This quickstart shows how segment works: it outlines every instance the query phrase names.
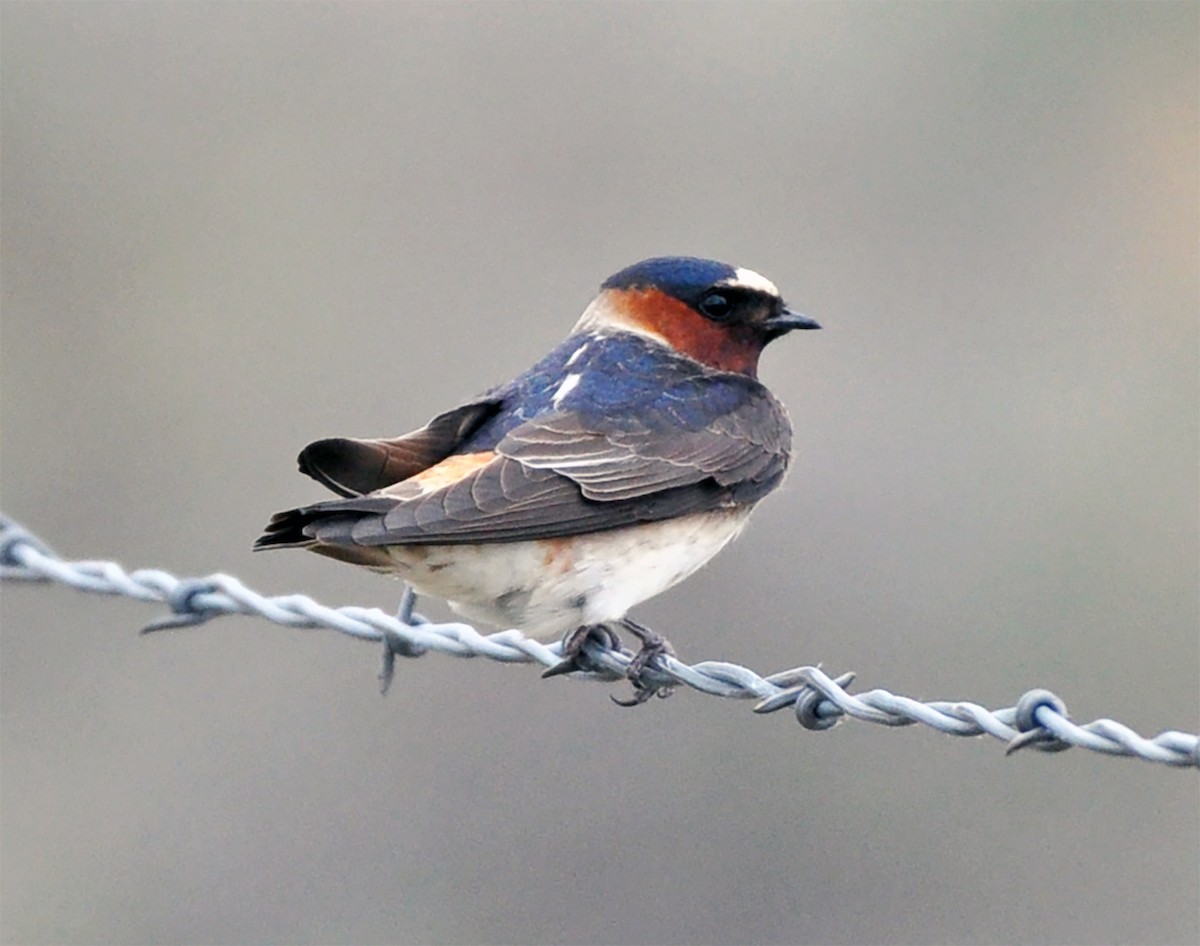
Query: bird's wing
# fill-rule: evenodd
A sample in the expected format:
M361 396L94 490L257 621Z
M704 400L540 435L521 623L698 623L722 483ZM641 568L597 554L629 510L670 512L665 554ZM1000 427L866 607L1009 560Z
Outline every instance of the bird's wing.
M498 452L536 470L553 470L577 484L586 499L604 502L630 500L710 480L721 488L762 481L782 473L790 448L790 425L780 404L766 393L745 399L733 410L714 417L703 425L664 424L662 414L611 419L602 425L577 413L550 413L513 429L497 448Z
M515 541L566 536L755 502L777 485L785 473L790 445L790 427L779 403L766 394L745 399L738 407L699 426L663 425L661 416L604 418L563 411L542 415L513 428L493 450L451 456L407 479L366 496L322 503L276 515L257 547L297 545L371 546Z
M503 401L485 396L437 416L423 427L395 439L370 439L334 438L317 441L305 447L298 457L299 470L344 497L357 497L388 487L407 479L440 462L453 453L473 433L500 409Z

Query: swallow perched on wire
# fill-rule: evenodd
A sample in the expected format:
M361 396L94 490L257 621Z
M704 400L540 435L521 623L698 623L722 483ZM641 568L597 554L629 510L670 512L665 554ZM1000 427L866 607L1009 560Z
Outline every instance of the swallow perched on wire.
M755 504L781 483L790 458L791 426L784 408L757 379L758 356L769 342L795 329L819 329L817 322L788 308L773 282L750 270L694 257L661 257L641 261L609 277L565 340L524 374L432 419L424 427L395 439L322 439L299 454L299 470L344 497L277 513L254 547L299 548L401 577L419 594L435 594L466 618L518 629L537 638L564 637L564 661L546 674L576 670L589 633L615 644L617 628L631 632L643 645L629 667L638 703L653 693L640 677L655 655L673 652L665 639L627 617L628 610L690 576L740 532Z

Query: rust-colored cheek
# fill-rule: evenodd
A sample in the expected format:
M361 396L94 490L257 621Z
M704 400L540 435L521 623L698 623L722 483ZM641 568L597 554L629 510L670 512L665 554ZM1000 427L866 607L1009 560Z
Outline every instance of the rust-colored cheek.
M715 369L756 376L757 362L763 346L762 341L744 326L724 326L707 319L682 302L656 289L625 290L622 308L630 321L644 330L660 336L679 352Z

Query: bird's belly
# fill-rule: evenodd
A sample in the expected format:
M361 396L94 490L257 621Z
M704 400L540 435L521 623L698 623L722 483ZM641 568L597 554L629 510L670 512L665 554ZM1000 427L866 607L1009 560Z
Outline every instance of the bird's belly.
M467 545L391 546L387 550L394 567L390 571L410 584L418 593L442 597L462 616L502 627L516 627L533 637L553 638L581 626L618 620L633 606L656 595L689 576L708 561L743 528L750 509L741 507L584 535L508 543Z

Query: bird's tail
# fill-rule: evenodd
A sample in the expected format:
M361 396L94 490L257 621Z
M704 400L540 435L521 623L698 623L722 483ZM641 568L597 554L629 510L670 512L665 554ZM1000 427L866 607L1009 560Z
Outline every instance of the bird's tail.
M254 543L254 551L276 548L304 548L315 544L316 539L305 533L305 527L315 520L316 516L309 514L306 509L298 508L274 514L263 532Z
M386 568L391 561L384 548L377 546L362 546L354 543L351 534L352 527L365 514L384 512L394 504L394 500L357 498L345 500L335 500L279 512L272 516L264 531L255 542L253 547L255 551L283 548L302 548L346 562L377 568Z

